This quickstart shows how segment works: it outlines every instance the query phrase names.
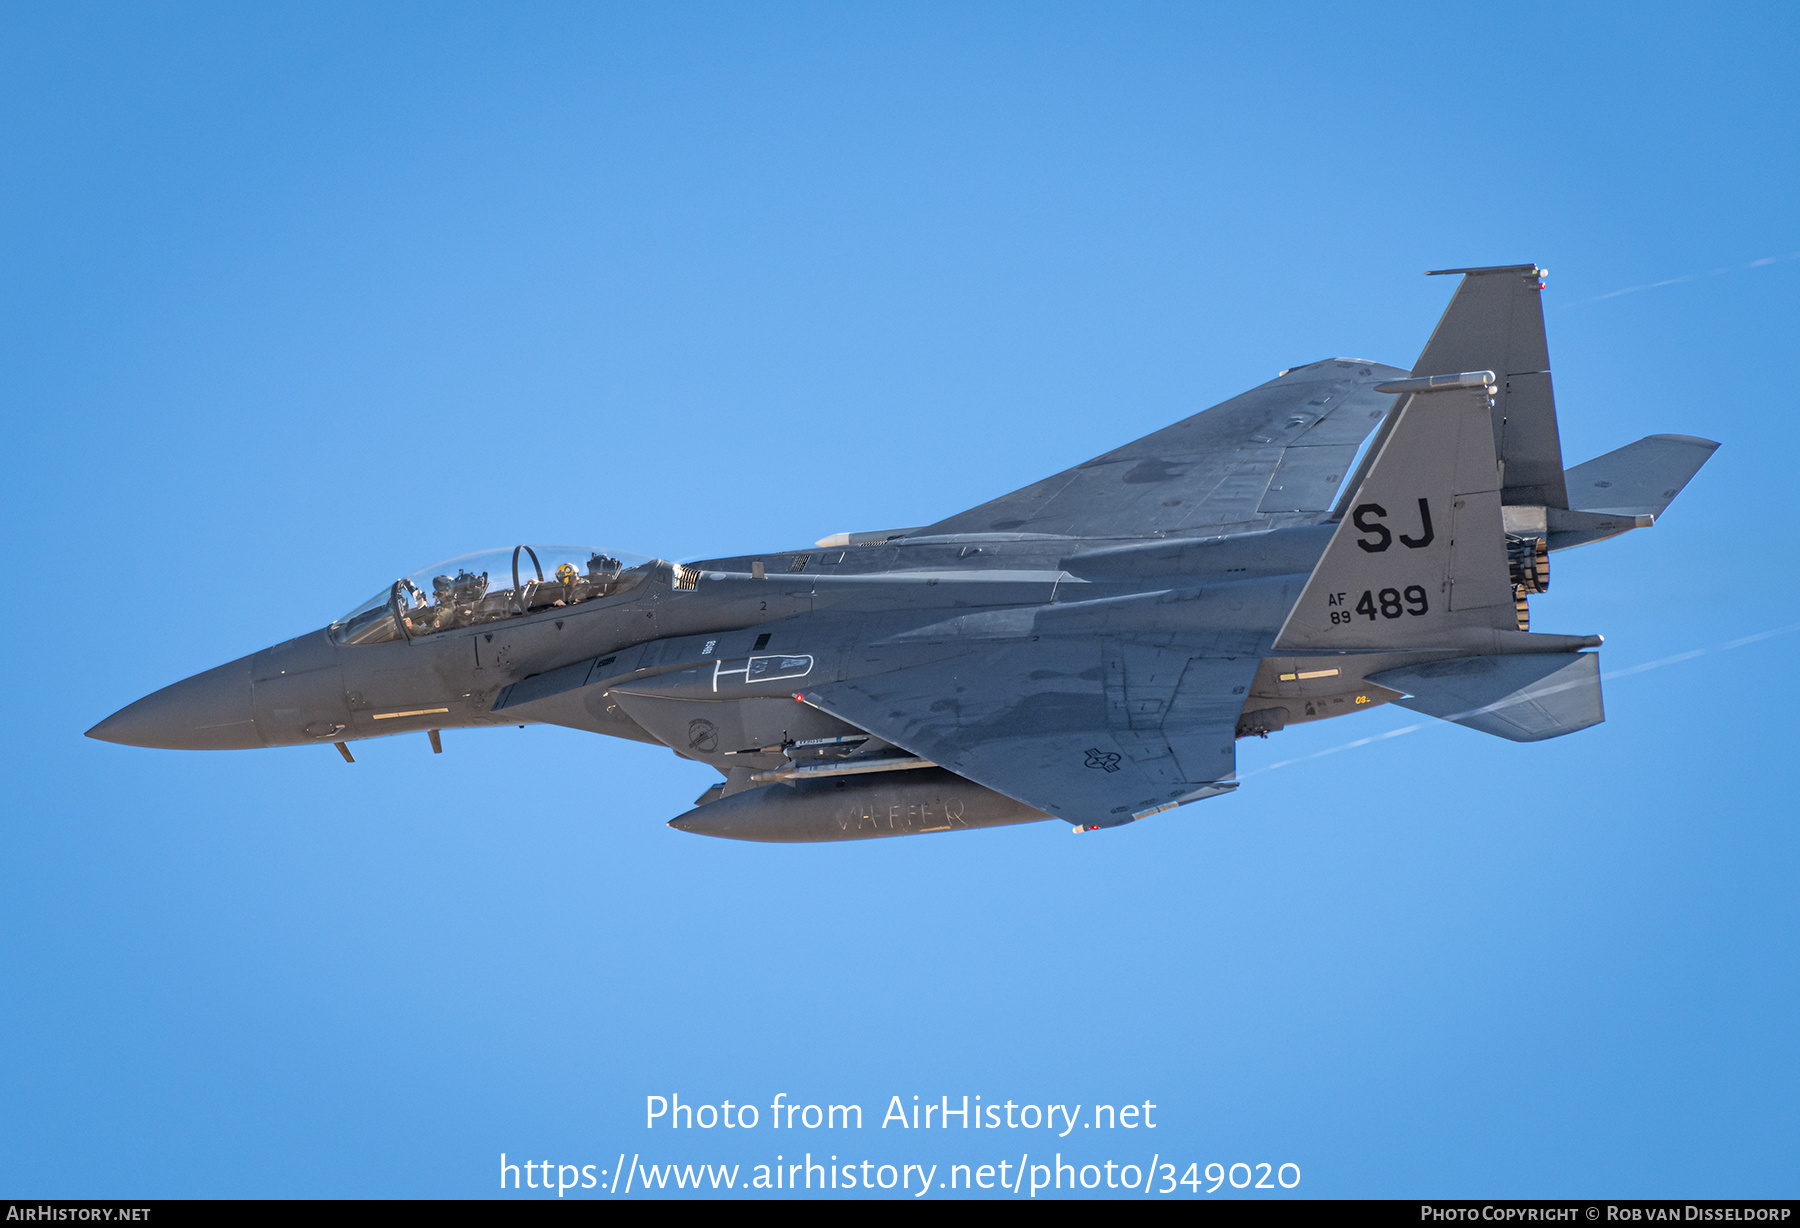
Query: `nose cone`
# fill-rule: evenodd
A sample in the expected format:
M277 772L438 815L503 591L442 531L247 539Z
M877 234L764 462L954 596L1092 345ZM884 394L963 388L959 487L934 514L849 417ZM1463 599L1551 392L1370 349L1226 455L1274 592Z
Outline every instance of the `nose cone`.
M88 737L125 745L171 749L246 749L264 746L255 726L248 657L187 678L132 703L86 732Z

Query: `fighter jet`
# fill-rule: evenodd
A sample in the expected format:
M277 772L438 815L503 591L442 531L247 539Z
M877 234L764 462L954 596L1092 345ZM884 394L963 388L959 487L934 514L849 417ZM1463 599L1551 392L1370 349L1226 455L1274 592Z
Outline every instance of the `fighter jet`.
M602 548L532 545L453 559L398 578L333 623L166 687L100 722L87 736L137 746L192 750L329 744L351 763L354 740L422 731L441 752L440 730L546 723L665 746L721 776L671 828L769 843L849 840L1062 819L1079 832L1117 827L1237 789L1235 741L1392 703L1517 743L1569 735L1603 720L1597 635L1531 631L1529 598L1547 590L1553 553L1652 525L1719 444L1693 436L1654 435L1564 470L1541 307L1544 270L1527 265L1438 270L1462 280L1411 370L1350 358L1321 359L1074 468L926 526L830 535L808 547L684 564Z

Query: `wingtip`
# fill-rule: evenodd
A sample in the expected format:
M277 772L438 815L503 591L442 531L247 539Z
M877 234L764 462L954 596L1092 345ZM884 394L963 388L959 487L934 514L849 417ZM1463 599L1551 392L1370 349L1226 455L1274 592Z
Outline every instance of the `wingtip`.
M1702 437L1690 435L1673 433L1665 433L1648 437L1648 438L1704 447L1711 451L1715 451L1722 446L1721 442Z

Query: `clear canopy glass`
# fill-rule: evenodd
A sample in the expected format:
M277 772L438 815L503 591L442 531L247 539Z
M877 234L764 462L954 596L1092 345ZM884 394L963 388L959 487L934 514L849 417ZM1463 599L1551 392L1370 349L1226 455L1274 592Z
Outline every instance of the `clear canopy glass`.
M647 556L568 545L521 545L513 548L479 552L452 558L402 577L330 625L331 636L339 644L367 644L414 638L524 615L555 607L566 607L627 591L643 581L657 561Z

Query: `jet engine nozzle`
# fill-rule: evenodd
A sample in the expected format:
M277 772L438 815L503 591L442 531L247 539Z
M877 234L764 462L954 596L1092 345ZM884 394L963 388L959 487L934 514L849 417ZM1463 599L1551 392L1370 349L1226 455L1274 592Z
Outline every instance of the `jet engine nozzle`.
M1550 576L1549 548L1545 538L1509 535L1506 541L1510 584L1534 595L1547 592Z

